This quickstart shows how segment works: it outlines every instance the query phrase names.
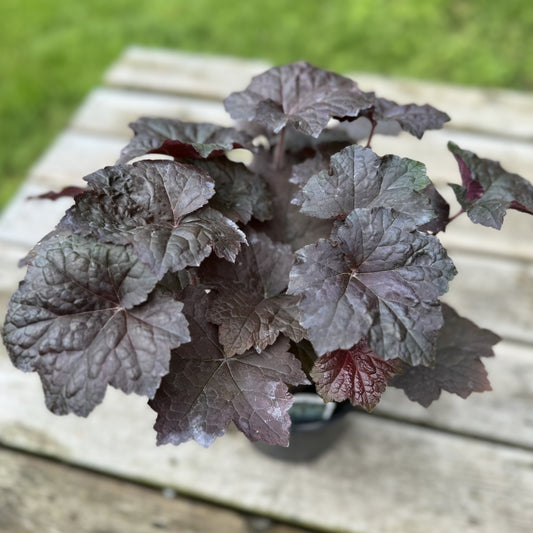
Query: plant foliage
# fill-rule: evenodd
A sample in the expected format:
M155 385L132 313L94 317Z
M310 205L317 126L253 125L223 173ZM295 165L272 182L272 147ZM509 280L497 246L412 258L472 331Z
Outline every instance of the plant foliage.
M145 117L131 124L135 134L117 162L86 177L87 187L43 196L51 200L63 194L74 196L74 203L57 226L24 259L28 273L11 300L2 333L12 361L19 369L40 373L47 405L56 414L74 413L85 417L102 401L107 385L146 396L156 413L157 442L178 444L193 439L207 447L233 423L250 439L288 446L293 393L297 387L313 385L324 401L346 401L372 411L388 384L404 389L409 398L427 406L444 390L463 396L491 389L481 358L490 355L498 337L467 320L439 301L457 271L437 235L450 224L449 206L431 182L423 163L393 155L377 156L370 147L373 134L388 124L420 138L426 130L442 127L448 115L428 105L401 105L360 90L353 80L302 62L271 69L253 79L249 87L226 98L226 108L242 129ZM533 187L522 178L451 143L449 147L458 162L462 183L453 187L462 209L474 222L500 228L507 208L533 213ZM363 147L342 126L342 122L368 121L370 134ZM253 152L253 162L247 166L228 156L235 149ZM260 132L268 142L258 147L252 140Z

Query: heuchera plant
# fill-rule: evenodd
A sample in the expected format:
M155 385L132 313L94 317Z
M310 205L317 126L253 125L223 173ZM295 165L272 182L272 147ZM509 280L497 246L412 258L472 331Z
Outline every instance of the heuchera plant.
M253 79L247 90L229 95L224 104L241 129L162 118L142 118L132 124L135 134L116 164L86 176L87 188L67 190L76 200L54 231L41 240L24 260L28 273L11 300L2 334L13 363L22 370L39 372L49 410L86 416L102 401L108 385L145 396L156 413L157 442L178 444L193 439L206 447L223 434L231 420L250 440L288 446L292 391L311 385L325 401L346 401L372 411L387 385L402 388L409 398L427 407L444 390L463 396L491 389L481 358L493 355L492 346L500 339L439 301L457 271L437 237L455 217L427 175L424 163L392 155L378 156L370 147L374 133L402 130L420 138L426 130L440 128L450 117L428 105L401 105L361 90L353 80L300 62L271 69ZM462 185L452 185L462 212L474 222L499 229L508 208L533 214L533 186L521 177L450 142L449 147L458 164ZM235 160L241 152L252 156L246 165Z

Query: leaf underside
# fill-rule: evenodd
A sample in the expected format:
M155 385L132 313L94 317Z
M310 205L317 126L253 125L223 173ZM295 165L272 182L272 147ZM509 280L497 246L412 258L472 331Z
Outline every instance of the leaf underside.
M400 105L393 101L381 97L377 97L374 92L366 93L367 98L374 103L374 109L372 113L372 118L377 122L394 122L398 124L401 129L411 134L420 139L426 130L440 129L450 118L447 114L427 104L422 105L412 104Z
M462 180L462 186L453 183L452 187L457 199L472 221L490 227L497 229L501 228L507 209L513 209L527 213L533 214L533 185L519 175L510 173L503 169L498 162L481 158L471 152L462 149L450 141L448 148L454 155L458 164Z
M207 123L186 122L174 119L162 118L142 117L130 124L135 135L127 146L122 151L118 164L126 163L136 157L151 153L170 155L176 159L206 158L223 156L226 151L249 144L251 140L247 134L232 128L227 128Z

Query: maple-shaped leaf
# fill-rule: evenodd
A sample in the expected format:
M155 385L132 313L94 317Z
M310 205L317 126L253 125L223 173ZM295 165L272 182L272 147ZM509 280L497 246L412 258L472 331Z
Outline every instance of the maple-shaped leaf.
M14 364L23 371L37 371L41 378L48 408L59 415L72 412L85 417L103 398L108 384L122 390L152 397L159 385L162 376L168 372L171 349L189 341L187 322L181 312L183 305L154 288L158 280L129 248L103 243L75 236L65 239L51 238L37 251L30 264L25 279L11 299L3 331L4 341Z
M338 350L327 353L318 358L311 372L311 377L315 381L318 394L326 401L333 401L340 402L349 399L353 405L360 405L368 411L372 411L379 401L387 385L387 381L401 370L401 361L397 359L383 360L372 350L368 346L364 339L348 350Z
M250 135L232 128L228 128L208 123L185 122L175 119L142 117L130 124L135 134L131 141L122 151L118 163L125 163L136 157L151 153L155 153L169 155L177 159L204 158L223 156L226 151L249 145L251 141Z
M329 169L323 170L312 176L302 190L303 200L301 210L304 214L319 218L333 218L346 216L356 208L387 207L410 216L419 225L427 222L435 216L428 197L419 192L432 185L421 162L390 155L379 157L371 149L352 144L331 157Z
M428 104L421 105L413 104L409 104L401 105L395 102L382 97L377 97L372 91L365 94L369 102L372 102L373 108L371 112L367 114L371 119L377 123L384 122L392 122L398 124L402 130L406 131L420 139L426 130L436 129L440 129L450 118L447 114L439 110Z
M213 250L218 256L233 261L242 243L246 242L244 234L239 230L235 223L210 207L203 207L214 194L214 182L205 171L192 166L170 161L143 161L130 165L121 165L105 168L87 177L89 190L76 198L76 203L67 213L60 225L78 233L93 234L97 239L122 245L131 244L139 258L148 265L159 278L169 271L174 272L189 266L198 266Z
M302 295L300 307L302 313L300 321L318 354L350 348L366 337L371 349L384 359L400 358L410 363L431 365L433 361L435 337L442 325L442 315L437 298L448 290L448 282L456 273L454 266L436 237L417 231L413 220L388 208L355 209L333 233L330 240L322 239L296 252L296 262L291 271L288 293Z
M460 148L455 144L449 141L448 148L453 153L458 164L462 180L462 186L455 184L451 185L460 204L473 222L497 229L501 228L507 209L513 209L527 213L533 214L533 185L519 175L510 173L503 169L499 162L481 158L469 151Z
M426 407L439 398L442 390L456 394L465 399L473 392L481 392L491 390L486 370L480 358L494 356L492 346L501 340L497 335L486 329L480 328L468 319L460 316L448 305L442 304L444 320L444 325L437 338L435 367L431 367L403 365L403 373L390 381L390 385L403 389L408 397Z
M250 171L245 165L232 162L226 159L211 159L194 161L194 166L207 172L215 182L215 194L210 200L210 205L235 222L248 223L252 217L263 222L273 217L273 212L271 195L264 180L256 173Z
M281 338L273 345L262 351L251 350L229 358L218 340L218 328L207 321L207 295L201 290L188 287L180 297L185 303L184 312L189 322L192 342L173 351L169 374L163 378L160 388L149 404L158 414L154 428L158 434L158 444L178 444L193 439L204 446L208 446L218 437L224 435L227 425L232 421L251 441L264 440L272 444L287 446L289 441L290 418L287 411L294 402L287 385L296 385L309 383L297 359L288 351L289 343L286 338Z
M225 108L234 119L252 121L257 121L275 133L279 132L288 125L301 132L317 138L331 118L346 119L354 119L361 115L363 111L370 111L374 106L353 80L329 71L323 70L305 62L299 62L272 68L255 77L244 91L231 93L225 100Z
M305 332L298 321L299 315L298 301L300 297L285 294L294 257L290 246L274 242L264 234L250 231L247 237L249 246L243 247L234 264L224 263L213 266L214 271L209 272L208 268L202 269L200 275L202 282L215 287L214 296L208 315L209 319L219 326L219 338L228 356L242 353L253 347L261 351L276 341L281 332L298 343L303 337Z

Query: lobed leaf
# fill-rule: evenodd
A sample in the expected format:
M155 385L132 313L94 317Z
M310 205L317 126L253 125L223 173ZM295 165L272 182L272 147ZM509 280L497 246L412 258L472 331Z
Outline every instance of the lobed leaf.
M500 229L507 209L513 209L527 213L533 214L533 185L519 175L510 173L503 169L498 162L481 158L469 151L460 148L455 144L449 141L448 148L454 155L457 160L462 180L462 187L455 184L451 185L459 202L472 221L496 229Z
M190 340L186 321L181 311L183 305L154 288L158 280L128 248L100 243L82 237L72 236L66 239L51 238L35 252L25 278L11 300L3 330L3 337L14 365L25 371L37 371L41 378L48 408L57 414L72 412L85 417L103 398L108 384L122 390L152 397L169 367L170 350Z
M327 125L330 118L353 119L361 115L363 111L370 111L373 105L351 79L313 66L305 62L299 62L272 68L254 78L245 91L231 93L225 100L225 108L234 119L258 122L277 134L288 125L293 126L296 130L316 138Z
M166 154L176 159L205 158L223 156L226 151L251 144L251 138L245 133L232 128L227 128L208 123L185 122L175 119L142 117L129 125L134 130L134 136L128 145L122 150L118 164L126 163L136 157L151 153Z
M447 114L439 110L428 104L421 105L413 104L400 105L393 101L381 97L377 97L373 92L365 93L369 101L373 102L374 108L371 114L372 119L377 122L393 122L398 124L401 129L415 136L420 139L426 130L436 129L440 129L450 118Z
M250 350L230 358L225 353L218 341L217 327L207 321L207 295L201 290L189 288L184 291L185 314L189 320L192 342L173 351L169 374L163 378L159 390L149 405L158 413L155 428L158 434L158 444L172 443L176 445L192 439L207 447L218 437L224 434L227 426L231 420L251 441L264 440L272 444L287 446L289 441L290 418L287 411L294 401L286 386L308 383L298 361L288 350L289 344L287 338L280 338L274 345L263 351Z
M364 339L348 350L338 350L327 353L317 359L311 372L311 376L315 382L318 394L326 401L342 402L349 399L353 405L360 405L368 411L372 411L379 401L387 385L387 381L401 370L401 362L398 358L385 361L369 348Z
M89 191L77 197L76 203L67 213L60 225L82 234L93 234L98 240L124 245L130 244L142 261L149 265L153 272L160 278L167 272L175 272L189 266L198 266L213 250L220 257L233 261L242 243L246 242L244 235L233 222L214 209L203 207L214 194L214 181L204 170L171 161L141 162L131 165L108 167L87 177Z
M234 163L225 159L213 159L209 160L194 161L194 166L207 172L215 182L215 194L210 201L210 205L218 210L231 220L247 224L252 217L260 221L271 219L273 215L272 198L265 182L258 174L250 171L242 164Z
M301 210L304 214L319 218L332 218L348 216L355 208L387 207L410 216L418 225L426 223L435 217L429 198L420 191L432 185L426 174L426 167L421 163L410 159L389 155L380 158L371 149L352 144L332 156L328 170L322 170L310 178L302 190L303 200Z
M437 338L435 366L430 368L423 366L412 366L404 365L402 374L394 377L390 382L392 386L403 389L410 400L415 401L426 407L439 398L442 390L456 394L465 399L473 392L481 392L491 390L486 370L480 358L494 355L492 346L501 340L498 336L488 330L480 328L469 320L460 316L448 305L442 303L442 308L444 319L444 325Z
M355 209L332 234L331 240L320 239L317 243L305 247L296 253L296 262L291 271L288 293L302 296L300 308L302 314L300 321L318 354L351 348L365 337L370 348L384 359L400 358L412 364L432 365L434 358L434 346L436 335L442 325L442 316L438 299L448 288L448 282L456 273L454 266L436 237L417 231L411 219L386 208Z
M201 273L202 282L215 287L214 296L208 314L209 319L219 326L219 338L228 356L242 353L253 347L261 351L276 341L281 332L296 342L301 340L305 333L299 322L298 297L285 294L293 261L291 246L272 242L265 234L250 231L248 235L249 246L242 249L234 264L218 264L210 273L208 268L202 268Z

